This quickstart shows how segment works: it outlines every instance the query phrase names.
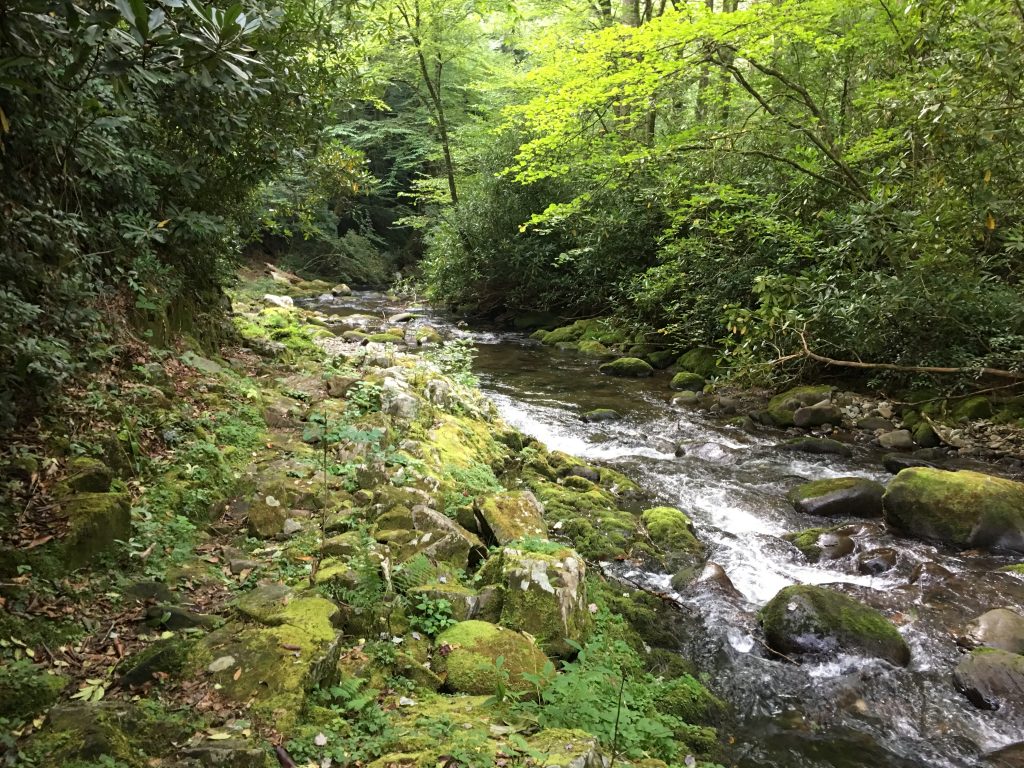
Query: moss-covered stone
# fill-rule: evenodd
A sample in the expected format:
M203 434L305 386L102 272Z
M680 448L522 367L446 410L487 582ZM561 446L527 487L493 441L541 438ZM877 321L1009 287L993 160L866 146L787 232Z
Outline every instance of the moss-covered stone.
M606 408L598 408L584 413L582 417L583 421L589 423L599 423L620 420L622 417L620 413L612 409Z
M68 460L66 484L71 491L80 492L104 493L110 490L113 474L112 470L99 460L86 457L76 457Z
M615 494L603 487L583 492L569 488L547 480L534 478L529 480L530 487L544 506L546 519L549 525L560 523L559 534L567 538L578 552L588 559L613 558L628 550L636 532L636 523L632 514L619 509Z
M26 720L47 709L56 702L61 692L68 685L68 679L62 676L49 673L36 665L26 661L13 661L0 665L0 717Z
M530 537L546 537L547 529L543 515L544 509L531 491L519 491L494 494L479 499L476 505L476 515L485 539L500 545L504 545L515 540Z
M687 724L710 724L719 721L726 710L726 704L713 694L698 680L691 675L687 674L677 678L668 680L659 685L655 700L658 711L678 718Z
M118 541L127 541L131 534L130 499L126 493L75 493L60 500L62 514L67 518L68 532L61 542L60 547L65 567L72 570L87 564L96 556L116 546Z
M811 562L838 559L851 554L855 548L855 544L848 534L847 526L836 526L827 528L816 527L784 535L783 539L791 543Z
M813 386L800 386L792 388L771 398L763 415L772 425L780 427L794 426L794 413L799 408L816 404L831 397L833 387L821 385Z
M495 662L500 655L504 660L502 670L509 676L505 684L508 689L525 694L535 692L535 686L523 678L524 674L539 675L550 662L541 649L521 632L480 621L459 622L437 637L434 669L445 681L446 687L452 691L477 695L494 694L498 689L498 683L501 677Z
M578 343L577 350L583 355L600 359L609 357L613 355L612 351L599 341L593 340L583 340Z
M670 388L674 390L681 391L699 392L703 391L705 384L705 380L703 376L695 373L685 371L681 371L673 376L670 382Z
M703 553L703 546L696 537L692 522L689 517L679 510L671 507L657 507L643 511L641 518L647 530L648 534L655 543L675 551L683 551L695 553Z
M713 349L704 347L699 347L690 350L679 357L675 363L680 370L697 374L706 379L714 376L717 370L717 351Z
M971 471L950 472L928 467L913 467L903 470L889 483L883 499L886 523L911 535L966 547L989 547L1024 551L1024 484Z
M841 652L862 654L883 659L900 666L906 666L910 658L909 648L895 626L877 611L846 595L821 587L809 585L794 585L783 589L765 606L760 615L767 643L774 650L786 656L808 655L815 657L831 657Z
M526 632L533 636L544 651L553 656L569 657L575 654L575 650L567 641L583 645L592 630L585 584L586 567L582 559L571 549L552 544L543 551L528 551L520 548L506 547L501 554L501 580L504 590L500 624Z
M648 377L652 375L654 371L653 367L645 361L639 358L623 357L603 364L599 367L599 371L604 374L613 376L639 378Z
M834 517L838 516L877 517L882 516L882 496L885 490L881 483L862 478L852 477L821 479L802 484L788 491L787 498L798 513Z
M1024 655L1008 652L1004 650L983 647L976 649L961 660L954 672L954 684L976 706L983 709L1005 709L1010 716L1024 714Z
M957 404L953 411L953 418L958 421L969 421L990 418L993 414L992 402L984 396L979 395L965 399Z

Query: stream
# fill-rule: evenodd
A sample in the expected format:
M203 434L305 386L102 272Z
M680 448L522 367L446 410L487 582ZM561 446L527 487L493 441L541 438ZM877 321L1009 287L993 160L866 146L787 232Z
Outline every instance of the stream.
M507 422L553 449L617 469L639 483L657 503L678 507L690 516L714 563L721 566L735 590L711 580L700 581L680 593L671 592L670 575L633 570L626 564L608 564L626 579L672 595L681 608L666 616L682 653L695 662L713 690L733 705L737 719L723 730L735 737L727 762L742 767L815 768L1008 766L985 756L1024 739L1021 723L997 711L979 711L952 686L952 671L960 655L954 640L966 623L993 607L1024 607L1024 579L995 570L1015 560L981 553L965 553L891 535L880 521L852 521L856 550L846 556L813 564L781 537L785 533L838 522L796 513L785 499L786 492L801 481L852 475L887 481L878 453L859 446L851 458L785 452L774 448L787 436L775 429L749 434L706 412L671 407L667 374L640 380L601 376L595 360L545 347L520 334L468 327L437 311L389 302L381 293L360 292L349 297L301 302L339 321L411 311L417 315L412 325L427 324L447 335L472 339L477 349L475 373ZM832 585L893 617L912 650L910 666L896 669L879 660L843 656L831 662L797 664L772 656L763 645L756 612L783 587L794 583ZM895 565L878 576L860 572L857 554L878 547L895 551ZM624 416L618 421L588 425L580 415L595 408L612 408Z

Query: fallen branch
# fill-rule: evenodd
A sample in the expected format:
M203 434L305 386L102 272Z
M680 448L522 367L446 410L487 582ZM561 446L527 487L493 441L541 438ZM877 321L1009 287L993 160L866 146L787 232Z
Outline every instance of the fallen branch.
M906 373L963 374L979 374L1018 381L1024 381L1024 372L1018 372L986 367L978 368L926 366L908 366L889 363L868 363L857 361L840 360L817 354L809 348L805 334L801 331L800 336L803 352L788 356L781 360L787 360L802 357L808 358L827 365L866 370L888 370Z

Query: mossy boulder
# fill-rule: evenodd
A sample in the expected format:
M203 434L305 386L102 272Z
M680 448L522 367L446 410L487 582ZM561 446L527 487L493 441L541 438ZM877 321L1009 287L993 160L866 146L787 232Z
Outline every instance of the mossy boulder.
M979 395L960 401L955 407L953 411L953 418L958 421L969 421L990 418L993 414L993 409L991 401L987 398Z
M789 491L787 498L797 513L831 517L880 517L882 513L882 498L885 488L882 484L868 479L853 477L844 477L813 481L799 485Z
M451 691L476 695L488 695L496 692L503 673L507 673L506 688L525 694L536 691L534 685L523 678L524 674L539 675L550 662L542 650L528 636L514 630L485 622L473 620L458 623L437 636L434 660L435 672L445 680L445 686ZM495 662L499 656L503 658L503 672L499 672Z
M51 674L34 664L27 661L12 661L0 666L0 717L16 719L28 719L52 706L68 683L68 679L59 675Z
M533 477L528 480L530 487L544 506L547 520L552 525L560 524L559 533L570 541L575 549L588 559L606 559L616 557L629 548L636 532L636 523L632 513L619 509L617 494L606 488L602 477L601 487L593 487L585 492L537 477ZM556 470L550 468L551 473L555 476Z
M817 658L831 658L840 653L859 654L882 659L899 666L905 666L910 661L910 650L895 626L880 613L849 596L822 587L807 585L794 585L783 589L764 607L760 616L768 646L784 656L807 656Z
M631 357L622 357L599 366L599 371L607 375L621 377L642 378L651 376L654 371L653 367L648 363L642 359Z
M717 350L705 347L699 347L690 350L679 357L676 362L677 367L682 371L698 374L706 379L715 375L717 368Z
M648 534L654 543L674 551L684 551L698 553L703 552L703 546L696 537L694 527L689 517L679 510L671 507L657 507L646 510L642 513L641 517Z
M771 398L765 410L761 415L763 421L778 427L785 427L794 426L794 415L797 409L815 405L831 398L833 387L821 385L822 386L801 386L792 388Z
M586 567L579 555L571 549L547 542L547 546L533 548L545 551L531 551L507 546L501 553L501 584L504 589L500 623L505 626L526 632L533 636L544 651L552 656L569 657L575 654L575 650L567 641L582 644L588 638L591 628L585 581Z
M646 352L643 356L656 370L663 370L672 366L676 359L675 353L669 350L656 350Z
M606 408L600 408L583 413L582 420L587 423L597 423L615 421L620 420L622 417L620 413L612 409Z
M985 647L994 648L1017 654L1024 654L1024 616L1017 612L1008 608L998 608L986 612L968 624L962 637L958 639L958 644L967 647Z
M545 538L548 530L544 520L544 508L531 491L518 491L493 494L477 500L475 511L479 525L485 539L502 546L518 539L533 537Z
M705 378L699 374L685 371L682 371L674 375L670 382L670 388L679 391L684 391L699 392L703 391L705 384Z
M668 680L659 685L655 699L657 711L673 716L689 724L706 724L718 722L727 709L725 703L713 694L698 680L691 675L685 674L680 677Z
M610 349L599 341L590 339L580 341L577 346L577 351L585 356L597 358L606 358L614 355Z
M902 471L888 484L883 501L886 522L894 528L916 537L935 540L963 547L982 547L1024 551L1024 484L972 471L951 472L927 467L912 467Z
M130 503L129 495L124 493L75 493L60 499L61 512L67 518L68 530L60 545L63 563L67 569L73 570L87 564L96 556L116 546L118 541L127 541L131 534Z
M65 482L71 491L103 493L109 491L113 478L113 472L106 464L96 459L85 457L77 457L69 460L67 467L68 474Z
M995 709L1006 710L1019 716L1024 713L1024 655L1009 652L1001 649L977 648L960 661L954 672L954 684L976 706L983 709Z
M800 437L785 441L785 442L775 447L779 450L790 452L797 452L821 455L836 455L848 457L854 455L851 446L833 439L809 437Z

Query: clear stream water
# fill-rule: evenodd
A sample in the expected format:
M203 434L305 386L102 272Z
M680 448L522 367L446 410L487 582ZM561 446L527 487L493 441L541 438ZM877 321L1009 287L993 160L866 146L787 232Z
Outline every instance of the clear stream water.
M518 334L462 327L443 314L417 307L415 324L427 323L447 334L471 338L477 346L476 374L506 421L550 447L622 471L644 487L654 502L676 506L690 515L714 562L723 568L736 591L706 581L673 596L680 610L666 612L665 620L683 652L709 677L711 688L735 706L737 722L724 730L735 737L729 762L744 768L954 767L1008 765L985 756L1024 738L1024 725L1004 712L978 711L952 685L952 671L960 655L954 640L968 621L994 607L1024 608L1024 580L995 570L1013 559L975 553L962 553L890 535L878 521L855 521L857 551L841 559L810 565L782 534L837 521L797 514L784 499L788 489L801 481L838 476L860 476L885 481L888 477L875 453L861 448L851 459L790 453L774 449L785 435L768 429L753 436L703 412L672 408L665 374L644 381L601 376L593 360L547 348ZM799 665L770 657L757 626L757 610L783 587L794 584L831 584L894 617L913 652L911 666L899 670L877 660L845 656L828 663ZM308 303L339 320L360 312L383 317L408 309L373 292ZM897 551L897 565L877 577L863 574L857 569L857 552L887 546ZM622 577L670 592L669 575L642 572L616 563ZM580 415L594 408L612 408L625 416L620 422L585 424ZM915 566L934 563L953 574L942 578L925 575L911 582ZM680 443L686 455L675 456Z

